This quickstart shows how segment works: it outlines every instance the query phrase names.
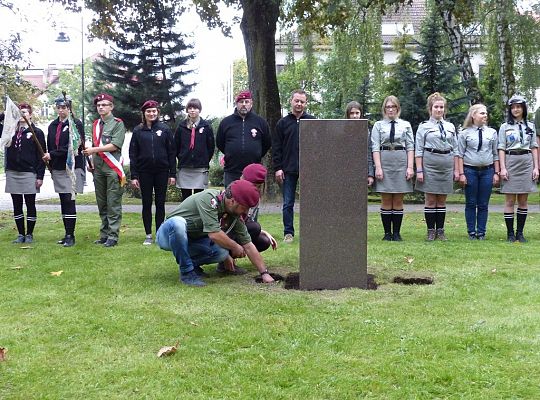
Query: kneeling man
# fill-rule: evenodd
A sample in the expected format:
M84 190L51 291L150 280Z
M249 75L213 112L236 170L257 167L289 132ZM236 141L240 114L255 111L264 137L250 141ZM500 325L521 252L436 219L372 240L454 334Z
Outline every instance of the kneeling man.
M263 282L270 283L274 281L268 272L260 254L252 242L243 219L250 209L259 203L259 193L256 187L250 182L243 180L236 180L224 191L208 189L189 197L184 201L171 213L160 227L156 235L156 241L161 249L172 251L179 266L180 272L180 279L184 284L196 286L205 286L204 282L200 277L205 273L200 266L206 264L218 263L226 260L230 254L234 259L247 256L260 273ZM234 233L238 243L228 237L227 233ZM235 267L226 262L227 268Z

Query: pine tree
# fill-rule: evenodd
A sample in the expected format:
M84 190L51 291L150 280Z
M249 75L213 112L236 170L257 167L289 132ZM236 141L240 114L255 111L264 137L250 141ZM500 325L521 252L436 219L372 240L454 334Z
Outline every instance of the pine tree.
M387 84L386 93L398 97L401 105L401 118L410 122L414 131L421 122L426 119L427 111L425 107L426 101L426 97L424 92L420 83L418 62L413 57L411 52L406 48L406 44L410 41L410 36L405 35L395 40L394 44L399 54L397 62L389 67L390 77Z
M153 99L161 103L161 113L164 119L174 123L175 117L183 109L181 102L184 96L189 93L193 85L184 83L183 78L192 71L181 69L194 55L186 52L193 47L185 43L183 35L174 31L176 13L161 0L153 0L142 16L125 24L123 34L115 38L116 48L109 56L95 63L96 75L96 91L105 90L111 93L115 98L115 115L123 119L129 130L140 122L140 107L147 99Z
M424 96L423 105L425 105L429 95L435 92L439 92L447 98L449 111L447 118L456 124L461 124L468 107L469 101L464 91L460 78L460 74L458 66L454 62L452 56L449 42L444 32L442 25L442 21L435 9L432 6L429 13L422 26L418 44L419 48L418 53L418 77L420 86ZM422 113L428 118L427 109Z

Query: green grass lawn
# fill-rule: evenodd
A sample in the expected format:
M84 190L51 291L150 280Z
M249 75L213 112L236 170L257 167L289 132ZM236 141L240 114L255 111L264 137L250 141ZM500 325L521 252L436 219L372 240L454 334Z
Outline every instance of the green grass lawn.
M402 243L383 242L378 214L369 215L368 268L381 286L375 292L356 289L307 292L286 290L279 284L266 286L253 283L255 271L244 259L238 264L249 269L247 276L219 278L213 272L214 266L205 267L212 275L204 288L186 287L178 282L178 270L171 253L153 246L143 247L144 233L139 215L126 213L119 246L109 249L91 244L98 235L98 217L93 214L79 214L76 247L64 249L53 243L63 235L59 213L39 213L34 246L25 250L9 243L16 235L11 213L0 214L1 285L0 308L0 347L8 348L8 360L0 363L0 399L416 399L540 399L540 269L538 265L540 234L539 215L530 215L526 231L528 244L506 244L503 215L493 213L488 224L488 241L467 241L463 213L449 214L447 232L451 241L426 243L422 214L405 214ZM277 251L263 253L270 269L284 274L298 270L298 244L280 245ZM394 276L406 273L433 276L433 286L406 286L389 283ZM266 229L281 239L280 215L262 215L261 222ZM178 353L165 359L155 357L159 348L179 342ZM64 271L60 276L51 276L53 271Z

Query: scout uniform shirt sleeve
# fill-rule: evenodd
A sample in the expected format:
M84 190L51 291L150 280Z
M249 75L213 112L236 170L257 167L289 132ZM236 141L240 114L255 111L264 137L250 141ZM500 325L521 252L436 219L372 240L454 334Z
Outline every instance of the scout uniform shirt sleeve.
M447 133L447 139L449 146L451 146L452 155L457 156L458 151L457 150L457 135L455 125L447 121L443 121L443 125Z
M380 152L381 142L381 121L377 121L374 125L371 134L371 151L374 152Z
M422 122L418 127L416 134L415 157L423 157L424 150L424 146L426 134L429 130L427 122Z
M500 126L498 134L498 149L501 150L505 150L506 148L506 139L507 141L506 134L506 129L507 123L502 123L504 124Z
M492 135L492 145L493 161L498 161L499 159L498 148L498 137L497 133L494 129L490 128L489 128L491 132L490 132Z
M456 156L463 159L466 151L466 130L461 130L457 136L457 151Z
M218 216L218 206L215 197L211 196L205 196L205 198L197 203L197 209L202 222L202 231L206 234L220 231L221 228Z
M404 142L404 147L405 145L407 151L414 151L414 144L415 146L414 140L412 127L409 122L404 121L405 123Z

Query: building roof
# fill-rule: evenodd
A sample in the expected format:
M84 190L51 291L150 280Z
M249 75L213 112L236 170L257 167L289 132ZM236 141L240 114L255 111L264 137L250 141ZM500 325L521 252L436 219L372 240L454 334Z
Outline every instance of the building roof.
M402 5L396 12L394 8L387 10L387 14L382 16L381 27L382 34L381 37L384 45L392 44L392 42L398 35L408 34L414 36L419 35L422 23L428 12L425 0L416 0L411 4Z

